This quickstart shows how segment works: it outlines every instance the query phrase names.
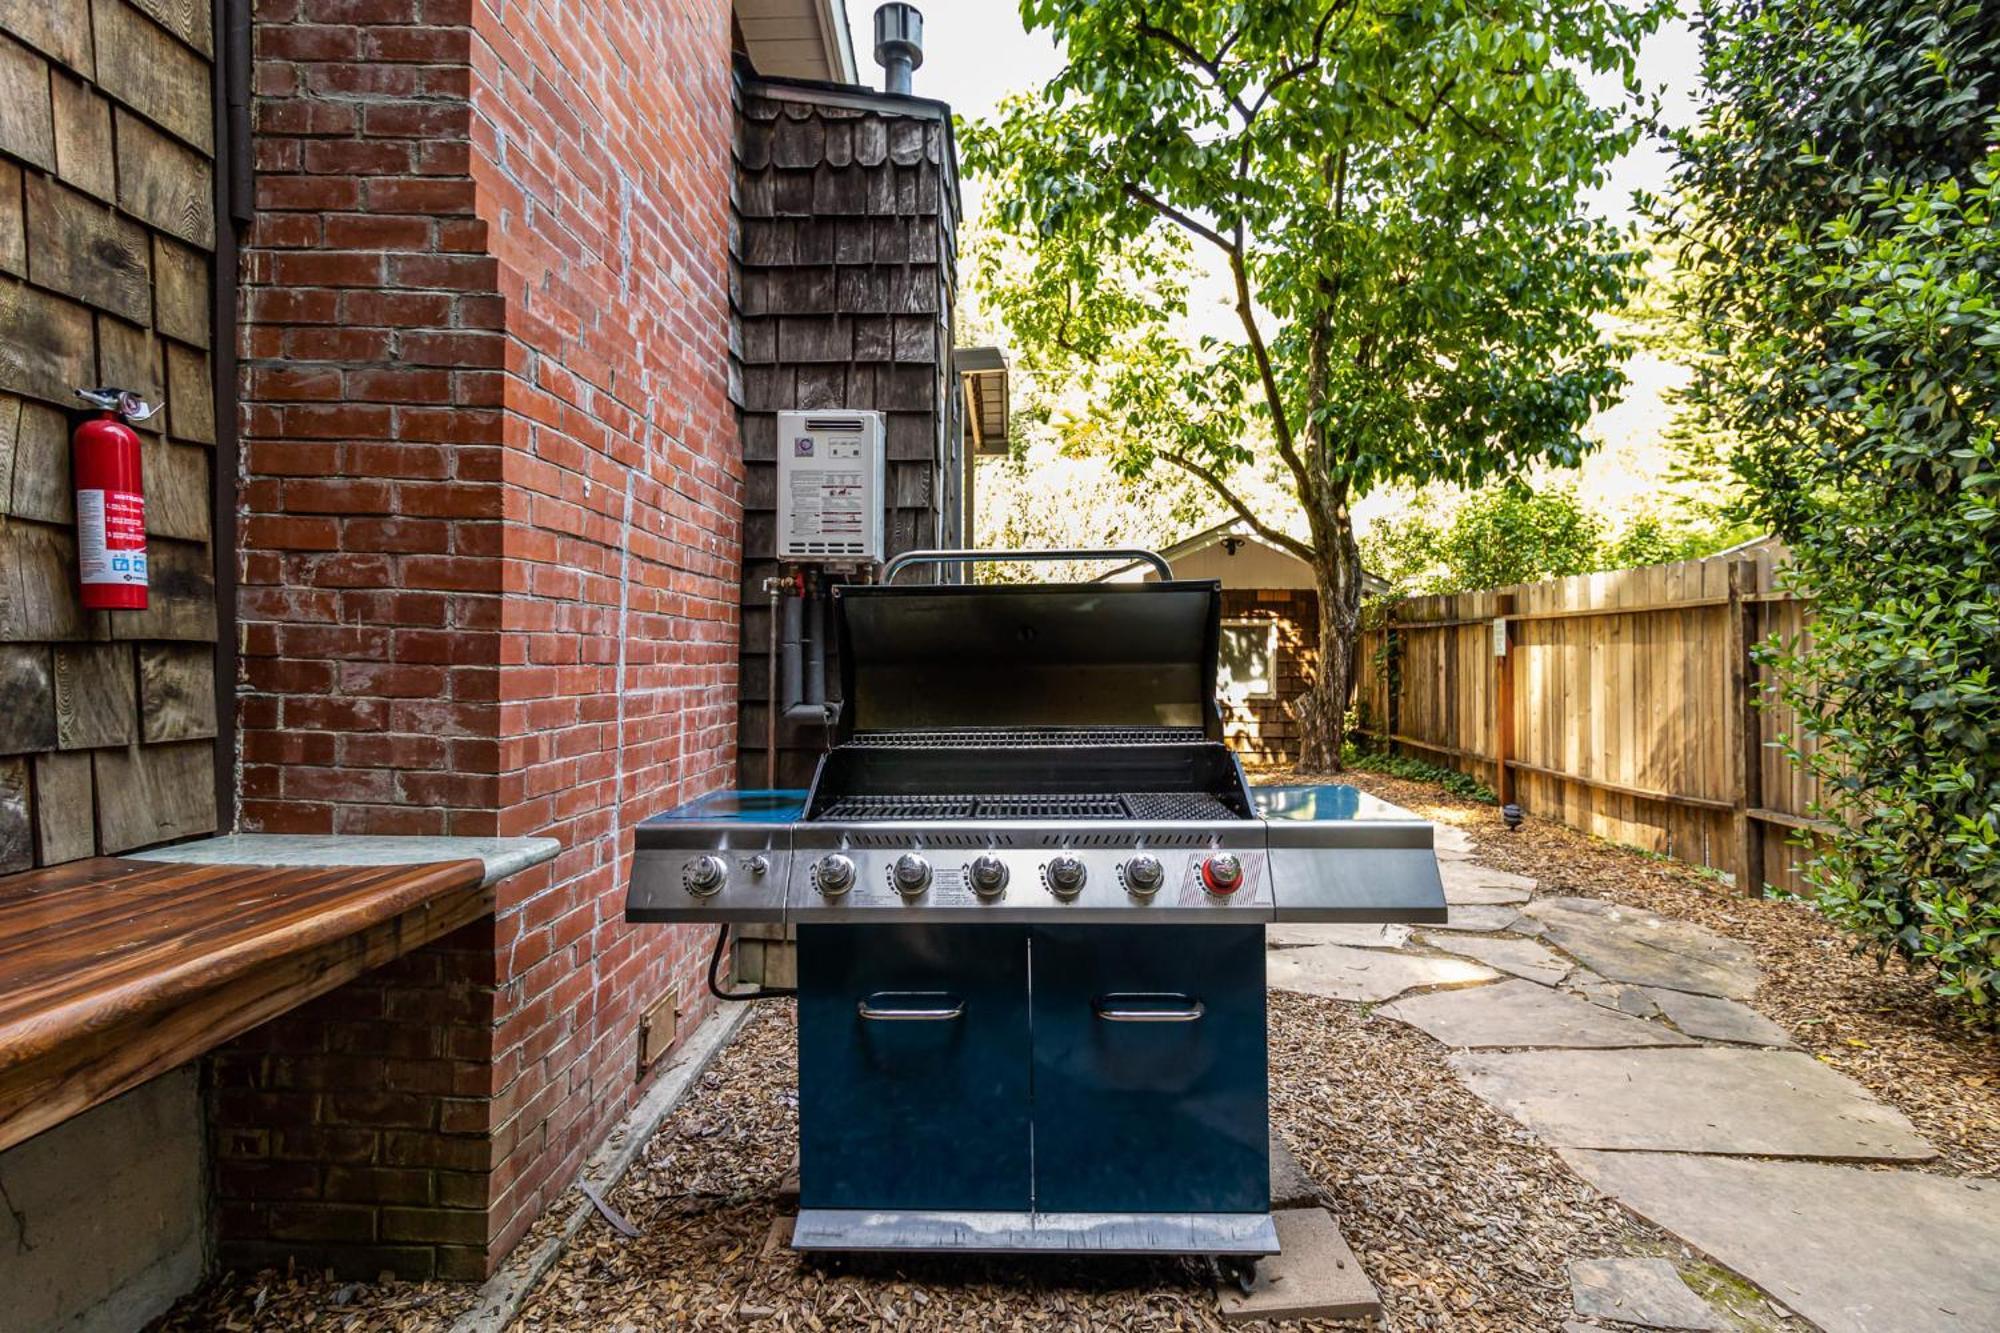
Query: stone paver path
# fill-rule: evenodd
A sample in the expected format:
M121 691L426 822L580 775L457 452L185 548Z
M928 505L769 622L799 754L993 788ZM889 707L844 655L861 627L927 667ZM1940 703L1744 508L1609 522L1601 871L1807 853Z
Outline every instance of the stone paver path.
M1267 980L1270 987L1354 1002L1372 1003L1388 1000L1412 989L1466 984L1494 980L1499 974L1468 960L1393 950L1365 949L1334 945L1272 949L1267 956Z
M1721 1330L1727 1326L1696 1293L1689 1289L1671 1263L1660 1259L1605 1259L1574 1262L1568 1267L1575 1311L1588 1318L1607 1319L1653 1328L1684 1330Z
M1564 1150L1561 1156L1592 1185L1685 1240L1770 1293L1780 1304L1828 1330L1858 1333L1959 1333L2000 1328L2000 1182L1800 1162L1773 1162L1700 1156Z
M1901 1113L1879 1102L1858 1085L1801 1052L1693 1047L1673 1050L1538 1049L1453 1056L1453 1064L1476 1093L1537 1131L1546 1143L1566 1147L1868 1160L1926 1160L1937 1155ZM1571 1045L1565 1030L1552 1028L1547 1044ZM1655 1026L1640 1019L1627 1020L1640 1027Z
M1436 846L1451 919L1412 931L1359 927L1273 927L1268 975L1271 986L1371 1004L1456 1049L1449 1061L1474 1093L1536 1134L1588 1182L1767 1292L1778 1304L1826 1329L1922 1333L2000 1328L2000 1182L1929 1175L1903 1166L1937 1156L1902 1114L1802 1051L1784 1029L1747 1005L1761 979L1751 950L1693 924L1594 899L1534 895L1535 881L1480 865L1464 832L1438 825ZM1599 1327L1591 1320L1676 1327L1722 1327L1685 1285L1664 1286L1663 1261L1576 1256L1577 1328Z
M1383 1013L1418 1027L1443 1044L1464 1049L1561 1045L1567 1049L1686 1045L1691 1039L1666 1027L1595 1005L1571 994L1523 980L1509 980L1494 985L1425 993L1405 998L1385 1007Z

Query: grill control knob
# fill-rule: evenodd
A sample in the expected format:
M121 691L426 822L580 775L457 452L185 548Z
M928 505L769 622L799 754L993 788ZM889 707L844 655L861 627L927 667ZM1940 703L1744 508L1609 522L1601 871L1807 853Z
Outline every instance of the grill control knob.
M1046 867L1047 885L1055 895L1064 899L1074 898L1080 891L1086 880L1086 869L1083 862L1075 856L1065 853L1051 858Z
M1155 894L1162 885L1165 872L1162 863L1154 856L1141 854L1130 859L1124 865L1125 882L1128 892L1135 896L1149 898Z
M720 856L710 854L693 857L685 863L683 868L684 884L688 892L699 898L707 898L720 891L726 881L727 866Z
M893 867L892 876L894 886L905 898L914 898L924 893L931 881L931 866L925 858L915 853L906 853L898 858Z
M1208 857L1203 863L1202 874L1205 889L1212 895L1223 896L1231 895L1241 887L1243 880L1243 868L1240 859L1232 853L1220 852Z
M970 863L967 873L970 885L975 894L982 898L994 898L1003 894L1009 879L1009 869L1007 863L997 856L986 854L976 858Z
M824 897L837 897L843 895L852 887L855 877L855 864L849 857L837 853L825 856L815 866L813 872L814 885Z

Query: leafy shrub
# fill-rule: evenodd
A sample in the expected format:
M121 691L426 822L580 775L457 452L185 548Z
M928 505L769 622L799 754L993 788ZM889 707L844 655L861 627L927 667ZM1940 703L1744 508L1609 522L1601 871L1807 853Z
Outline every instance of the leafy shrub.
M1470 774L1403 755L1392 754L1384 750L1360 747L1350 743L1343 751L1343 767L1350 771L1372 772L1410 781L1433 783L1460 797L1488 804L1496 804L1497 798L1491 789Z
M1802 722L1792 753L1819 774L1835 829L1808 867L1821 907L1878 953L1929 965L1970 1022L2000 1023L2000 581L2000 165L2000 26L1993 7L1848 0L1749 0L1703 8L1706 114L1679 143L1678 183L1692 205L1672 218L1700 267L1684 307L1712 351L1694 391L1702 411L1741 442L1734 464L1755 510L1793 549L1795 582L1814 597L1809 637L1762 649Z

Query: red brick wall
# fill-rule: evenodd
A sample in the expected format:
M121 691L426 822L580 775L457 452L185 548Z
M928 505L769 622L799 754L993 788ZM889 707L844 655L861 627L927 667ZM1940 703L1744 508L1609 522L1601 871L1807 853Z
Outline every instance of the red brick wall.
M247 831L548 834L563 844L557 861L498 885L495 918L250 1034L214 1060L219 1215L225 1262L263 1261L294 1253L354 1271L479 1277L569 1183L583 1156L641 1091L636 1029L641 1011L677 989L684 1031L705 1014L705 933L622 924L633 822L728 780L735 764L736 626L742 480L728 373L729 7L725 0L641 0L583 8L444 0L259 0L257 15L258 216L245 245L241 826Z
M496 825L502 493L502 305L470 174L469 32L459 0L260 0L256 12L255 138L258 212L243 244L241 561L241 826L245 831L492 834Z
M506 297L506 527L500 696L500 832L557 836L566 848L554 867L501 885L501 981L494 1054L500 1095L494 1217L498 1243L509 1245L569 1183L584 1154L637 1096L636 1035L640 1011L678 986L686 1027L711 1007L700 980L708 932L626 927L621 916L635 821L733 779L742 493L740 450L727 389L731 9L725 0L634 0L587 6L486 1L475 8L473 172Z

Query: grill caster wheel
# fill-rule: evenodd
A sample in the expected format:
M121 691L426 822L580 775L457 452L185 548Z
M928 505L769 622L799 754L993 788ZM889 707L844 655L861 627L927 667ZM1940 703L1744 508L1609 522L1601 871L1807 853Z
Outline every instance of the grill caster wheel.
M1246 1296L1254 1289L1259 1259L1231 1256L1210 1259L1218 1286L1224 1282L1232 1283Z

